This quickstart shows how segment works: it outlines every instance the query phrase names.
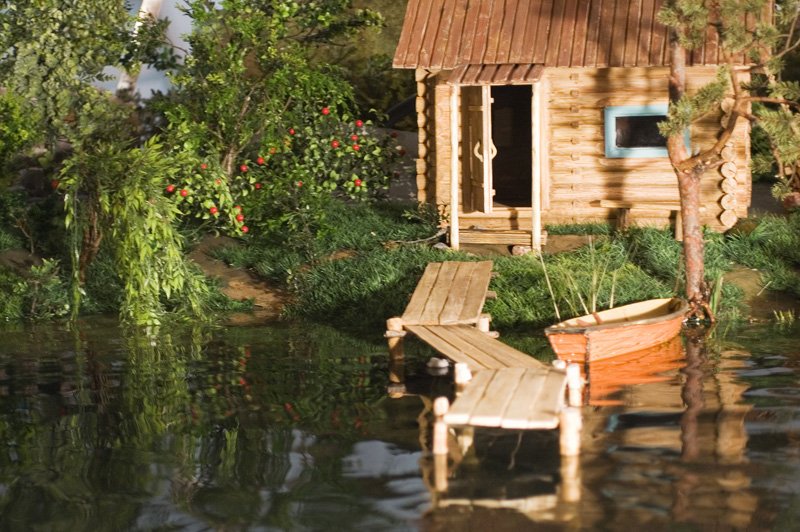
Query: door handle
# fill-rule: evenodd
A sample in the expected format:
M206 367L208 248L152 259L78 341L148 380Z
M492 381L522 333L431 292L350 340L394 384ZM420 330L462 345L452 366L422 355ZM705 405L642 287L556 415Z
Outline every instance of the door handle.
M480 141L477 141L473 149L473 153L478 160L483 163L484 159L480 149Z
M498 152L498 151L492 140L490 140L491 145L490 146L490 155L491 159L494 159L496 156Z

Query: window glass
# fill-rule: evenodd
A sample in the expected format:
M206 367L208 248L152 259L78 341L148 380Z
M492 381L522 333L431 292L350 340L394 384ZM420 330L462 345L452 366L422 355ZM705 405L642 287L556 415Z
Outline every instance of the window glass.
M662 147L666 147L666 138L661 135L658 129L658 123L666 119L666 115L652 115L648 116L617 116L615 126L616 134L616 146L621 148Z

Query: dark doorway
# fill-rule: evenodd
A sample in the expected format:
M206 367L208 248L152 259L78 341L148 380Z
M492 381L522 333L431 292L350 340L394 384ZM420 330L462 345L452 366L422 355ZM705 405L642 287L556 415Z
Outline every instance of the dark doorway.
M532 87L527 85L521 86L493 86L491 92L493 101L492 106L492 139L496 152L492 168L495 205L514 207L530 207L532 203L532 134L531 115Z

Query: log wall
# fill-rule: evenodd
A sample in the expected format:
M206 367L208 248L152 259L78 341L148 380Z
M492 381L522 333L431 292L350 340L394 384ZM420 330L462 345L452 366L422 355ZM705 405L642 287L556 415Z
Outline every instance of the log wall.
M591 202L600 199L627 201L679 201L677 179L668 158L606 158L604 139L604 108L608 106L667 103L669 69L665 68L630 68L576 69L547 69L545 75L549 88L546 113L549 121L548 141L549 207L543 213L544 223L574 223L592 220L609 220L615 217L615 210L592 206ZM704 223L718 230L726 228L720 218L724 212L723 203L738 217L746 216L751 194L749 158L749 125L741 119L727 154L735 167L735 187L725 186L732 196L724 200L723 177L718 169L708 171L702 181L702 199L706 209L702 219ZM723 115L722 111L708 114L691 127L691 149L706 149L712 145L718 133ZM712 67L688 68L688 91L694 91L715 79L716 69ZM634 223L663 225L669 222L669 212L631 210L630 217Z
M606 158L604 143L604 108L608 106L667 103L668 68L546 68L542 81L545 93L543 145L542 219L544 224L580 223L590 221L613 221L617 210L597 207L590 204L601 199L624 201L679 201L677 178L667 158ZM737 218L746 216L751 197L749 124L741 118L724 156L729 163L723 168L708 171L702 181L703 223L717 230L723 230L731 226ZM450 95L455 88L444 83L446 74L437 77L435 86L428 86L425 99L433 98L428 107L434 115L427 119L427 174L418 171L419 200L449 207L452 146L451 118ZM474 213L461 216L461 227L477 226L491 228L526 229L530 227L530 209L501 209L493 215ZM719 132L724 113L720 111L703 117L691 127L692 150L710 148ZM641 225L665 225L670 223L670 212L633 209L628 220ZM693 67L688 69L688 90L694 91L715 79L715 67Z

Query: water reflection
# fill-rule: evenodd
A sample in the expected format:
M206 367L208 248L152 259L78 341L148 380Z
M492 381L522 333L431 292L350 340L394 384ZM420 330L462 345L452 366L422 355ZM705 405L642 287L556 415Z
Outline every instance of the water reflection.
M800 437L799 401L800 327L789 331L752 326L706 343L690 340L663 347L658 355L627 360L624 366L590 369L581 456L574 461L559 458L557 433L479 429L468 435L474 445L452 445L447 492L438 492L430 450L431 398L453 392L448 379L424 374L425 358L408 346L405 384L395 400L385 393L391 381L384 343L349 338L330 329L290 326L170 331L156 339L123 335L113 322L84 323L75 333L49 325L5 330L0 348L0 530L197 530L220 529L310 530L607 529L796 529L800 519Z
M768 530L785 515L796 525L795 496L775 500L776 478L789 476L764 467L761 457L755 458L751 433L781 433L797 426L794 404L798 388L797 376L798 350L796 339L786 354L761 356L761 349L773 349L759 337L753 346L737 345L712 337L711 342L690 333L682 340L586 370L590 384L587 390L582 451L578 464L538 451L536 459L550 485L548 496L542 496L541 488L526 487L525 496L511 494L513 483L526 476L525 466L516 465L509 479L476 477L475 483L494 484L494 490L475 491L466 497L457 492L474 472L453 459L449 492L438 494L429 520L432 529L439 529L444 515L457 522L505 520L511 507L516 512L512 522L520 529L543 525L573 529L675 528ZM770 444L785 455L792 449L793 459L785 465L796 474L800 447L791 441ZM793 411L783 426L776 426L775 409ZM753 399L757 397L774 404L765 412ZM544 435L524 435L541 441ZM774 507L783 508L776 519ZM508 448L498 456L509 456ZM484 465L490 458L480 457Z

